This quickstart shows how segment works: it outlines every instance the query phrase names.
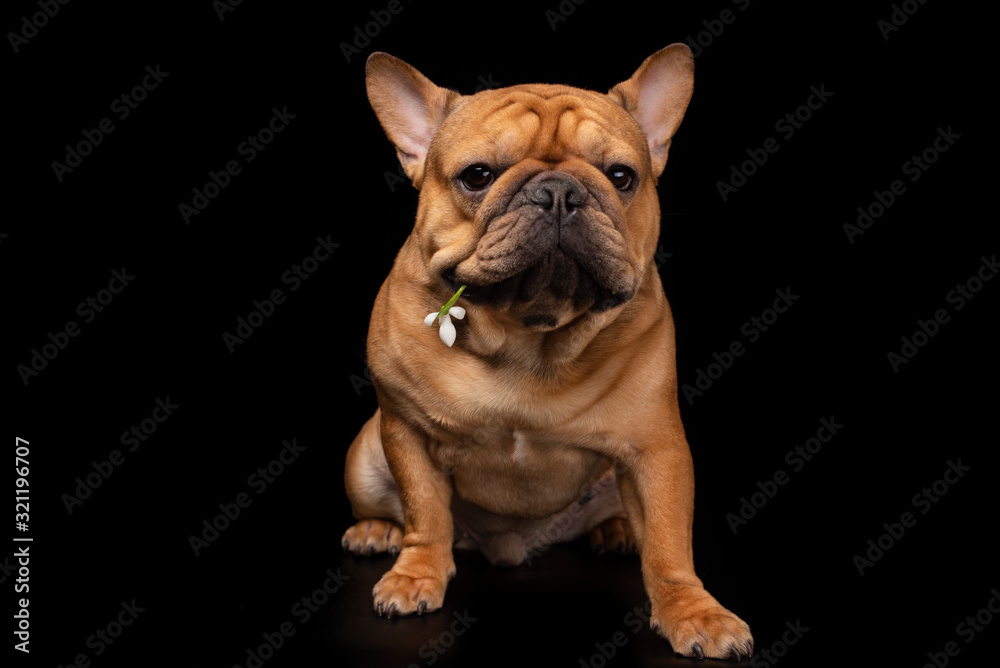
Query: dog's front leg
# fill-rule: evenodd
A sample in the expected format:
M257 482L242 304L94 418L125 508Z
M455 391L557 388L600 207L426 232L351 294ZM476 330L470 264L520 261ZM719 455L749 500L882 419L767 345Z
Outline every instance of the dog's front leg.
M452 554L453 524L450 507L452 491L451 479L435 466L429 455L425 436L383 407L381 414L381 437L389 468L396 482L404 513L405 525L401 551L394 565L373 588L373 604L376 612L390 616L431 611L441 607L448 580L456 573Z
M693 464L686 439L668 430L666 439L661 433L651 447L640 448L618 462L619 482L623 500L640 552L644 582L652 604L650 624L661 635L668 639L675 651L686 656L738 659L752 654L753 639L747 624L720 604L706 590L694 570L692 543L694 488Z

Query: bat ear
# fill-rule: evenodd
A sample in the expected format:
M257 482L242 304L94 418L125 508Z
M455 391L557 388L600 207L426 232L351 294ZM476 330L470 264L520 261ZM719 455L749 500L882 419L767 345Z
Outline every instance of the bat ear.
M456 92L437 86L408 63L386 53L376 52L370 55L366 64L366 86L370 103L384 131L396 148L397 153L404 171L418 189L423 178L424 164L429 146L438 128L461 96Z
M694 58L688 45L677 43L661 49L646 59L629 79L613 87L608 95L634 117L647 139L654 173L659 176L664 169L671 140L682 120L693 92L694 70Z

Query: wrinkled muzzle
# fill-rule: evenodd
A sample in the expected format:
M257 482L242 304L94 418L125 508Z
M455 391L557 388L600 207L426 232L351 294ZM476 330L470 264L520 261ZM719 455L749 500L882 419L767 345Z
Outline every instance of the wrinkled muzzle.
M637 272L630 261L628 246L622 232L624 228L624 211L617 197L598 197L576 176L560 171L543 171L529 178L512 196L506 206L499 209L485 224L485 231L472 254L456 267L448 278L459 284L469 284L468 299L477 302L487 302L502 310L522 302L526 304L542 299L551 307L558 303L575 311L591 308L602 310L615 306L630 298L636 289Z

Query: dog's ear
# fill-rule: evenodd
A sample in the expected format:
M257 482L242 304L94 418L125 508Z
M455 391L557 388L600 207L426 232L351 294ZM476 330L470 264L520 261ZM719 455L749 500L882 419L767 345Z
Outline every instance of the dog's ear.
M632 115L647 138L654 173L659 177L665 166L671 139L680 124L692 95L694 78L694 59L690 48L686 44L676 43L659 50L644 61L630 79L614 86L609 92L610 97Z
M404 171L418 189L423 179L425 158L431 142L437 130L460 96L457 92L439 87L406 62L384 52L375 52L370 55L366 64L366 83L369 100L386 134L395 147Z

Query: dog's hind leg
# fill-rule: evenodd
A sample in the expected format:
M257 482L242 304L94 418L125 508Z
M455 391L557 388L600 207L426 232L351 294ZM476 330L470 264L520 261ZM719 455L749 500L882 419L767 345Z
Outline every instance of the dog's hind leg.
M352 443L347 453L345 471L345 484L354 517L359 521L345 532L342 539L342 548L356 554L368 555L385 552L395 555L400 552L403 533L404 516L397 488L388 466L382 446L379 430L380 413L377 409L374 416L366 422Z

